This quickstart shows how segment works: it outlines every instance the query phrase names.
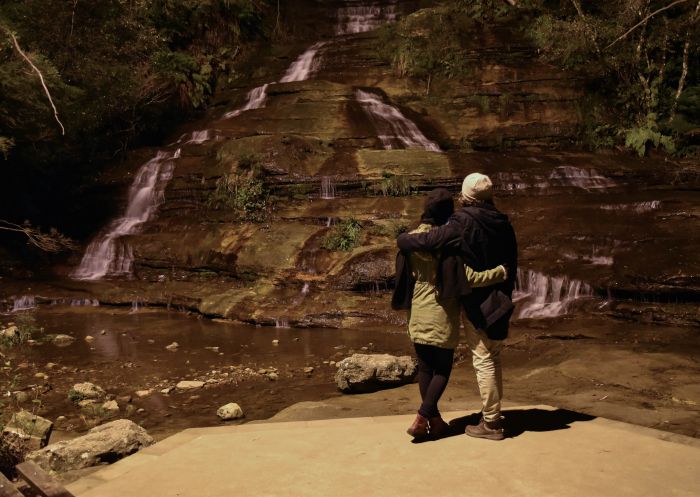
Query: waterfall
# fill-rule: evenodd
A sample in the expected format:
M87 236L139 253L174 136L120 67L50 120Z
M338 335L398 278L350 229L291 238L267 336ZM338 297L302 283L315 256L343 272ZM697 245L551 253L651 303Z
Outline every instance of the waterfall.
M303 286L301 291L301 295L304 296L308 295L308 294L310 290L310 286L309 282L305 282Z
M310 47L293 62L287 70L285 74L280 81L282 83L301 81L307 80L310 76L319 66L319 60L316 56L320 48L324 46L327 42L317 42Z
M275 327L278 328L290 328L289 323L287 318L277 318L275 321Z
M552 277L530 270L526 271L518 270L516 289L513 300L519 304L518 318L549 318L567 314L572 305L576 300L593 296L593 289L588 285L578 280L569 279L565 277Z
M559 166L554 169L548 179L557 181L562 186L572 186L588 190L593 189L609 188L616 186L614 181L600 174L594 169L583 169L571 166Z
M659 209L661 206L661 202L657 200L647 201L628 204L604 204L599 207L603 210L614 211L632 211L636 213L640 213L650 212Z
M202 130L200 131L195 131L191 133L190 139L185 144L200 144L211 139L211 130Z
M381 6L375 3L362 5L348 6L339 8L337 16L338 22L336 28L336 35L342 35L367 32L372 30L387 22L392 22L396 20L397 16L397 6L394 1L388 5Z
M141 166L130 188L128 203L124 214L119 218L111 222L106 229L89 244L80 264L71 275L74 279L89 280L96 280L108 275L131 274L133 259L132 248L118 240L123 236L135 233L139 226L150 219L162 201L164 191L173 174L174 160L180 157L180 148L174 153L159 151L155 157Z
M84 306L91 306L95 307L100 305L98 299L73 299L70 303L71 306L83 307Z
M336 191L335 190L335 186L333 182L332 177L328 176L323 176L321 179L321 191L320 193L321 199L334 199Z
M241 113L248 110L261 108L265 106L267 95L267 89L270 84L265 84L255 88L248 92L246 104L242 108L229 112L224 115L226 119L238 116Z
M31 295L25 295L18 298L14 299L13 306L11 312L16 312L31 309L36 307L36 301L35 296Z
M402 114L399 109L384 102L378 95L357 89L356 98L374 126L385 149L402 148L421 148L431 151L439 152L440 148L436 143L430 140L420 131L416 125Z

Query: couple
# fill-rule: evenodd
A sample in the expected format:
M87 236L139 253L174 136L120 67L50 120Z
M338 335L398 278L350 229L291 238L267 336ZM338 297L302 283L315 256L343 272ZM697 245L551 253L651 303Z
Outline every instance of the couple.
M504 436L501 413L502 381L500 356L513 308L511 299L517 267L517 245L514 231L507 217L494 207L491 180L483 174L474 173L465 177L459 197L461 208L455 211L452 196L444 187L433 190L427 197L420 224L415 230L398 236L397 243L400 251L397 257L396 287L392 301L393 309L409 309L408 333L415 346L418 362L418 380L422 403L415 420L407 431L416 438L426 437L439 438L449 434L449 426L441 417L437 404L446 387L452 369L454 352L459 340L461 313L463 308L468 321L465 325L468 345L471 351L482 402L482 417L479 425L466 427L466 435L500 441Z

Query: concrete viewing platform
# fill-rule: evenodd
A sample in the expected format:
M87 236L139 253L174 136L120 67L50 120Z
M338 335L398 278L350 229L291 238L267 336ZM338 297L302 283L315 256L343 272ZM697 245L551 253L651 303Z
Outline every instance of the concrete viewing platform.
M455 426L455 435L441 440L413 443L405 431L414 416L406 415L308 421L253 423L235 426L189 429L67 486L78 497L142 497L301 496L399 496L404 497L495 496L569 497L678 496L700 496L700 440L545 406L527 406L504 410L512 436L501 442L468 438L463 431L466 424L477 423L476 412L455 412L443 414Z

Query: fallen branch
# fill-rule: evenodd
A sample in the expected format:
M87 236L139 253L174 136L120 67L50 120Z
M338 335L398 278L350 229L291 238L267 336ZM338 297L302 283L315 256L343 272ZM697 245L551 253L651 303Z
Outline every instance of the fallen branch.
M40 249L46 252L60 252L64 250L74 250L77 246L72 240L54 229L51 229L49 233L44 233L39 230L28 225L20 225L0 219L0 230L22 233L27 237L29 242Z
M38 75L44 90L54 113L55 119L61 128L62 133L65 137L65 129L62 122L60 121L57 109L54 103L48 88L46 84L42 73L21 48L14 34L7 28L3 27L11 38L17 51L27 62Z
M626 37L636 29L647 22L650 19L656 15L677 5L688 1L690 0L676 0L670 4L655 11L648 15L638 23L632 27L622 35L606 46L603 50L607 50L620 41Z

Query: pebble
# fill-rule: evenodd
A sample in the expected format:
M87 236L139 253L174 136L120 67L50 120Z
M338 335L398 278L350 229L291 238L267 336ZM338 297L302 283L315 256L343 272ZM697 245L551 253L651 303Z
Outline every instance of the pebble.
M140 398L148 396L152 393L152 389L147 389L149 390L140 390L135 392L136 396L140 397Z
M136 412L139 414L142 414L146 412L147 411L143 408L138 408Z
M159 391L163 394L167 395L171 393L175 388L176 387L170 386Z
M152 339L148 339L147 342L147 343L152 344L156 343L154 342L156 341Z
M106 330L103 330L99 333L102 335L106 335Z
M271 372L267 374L267 378L272 381L276 381L279 379L279 375L278 374L274 372Z
M304 369L303 367L303 372L307 374L308 375L312 374L314 371L314 367L305 367Z
M275 339L273 340L272 341L272 345L276 346L279 345L279 340Z
M178 342L172 342L172 343L168 345L165 347L167 350L174 351L178 349L179 347L179 346Z
M48 379L49 377L46 373L40 372L36 372L34 376L36 378L44 379Z
M95 339L94 337L90 335L86 335L84 338L84 340L88 343L90 343L94 341Z

